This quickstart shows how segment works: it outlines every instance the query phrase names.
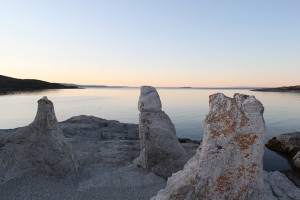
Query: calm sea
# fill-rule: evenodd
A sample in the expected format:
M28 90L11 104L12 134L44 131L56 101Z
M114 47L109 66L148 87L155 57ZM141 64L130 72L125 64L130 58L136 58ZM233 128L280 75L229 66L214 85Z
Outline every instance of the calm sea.
M91 115L107 119L113 119L128 123L138 123L138 115L137 104L139 96L139 88L88 88L86 89L60 90L50 90L38 92L13 94L0 96L0 111L1 115L0 122L0 129L5 129L25 126L32 122L35 116L37 108L37 100L46 95L54 103L56 115L59 121L65 120L73 116L80 115ZM178 137L185 137L193 139L202 139L203 133L203 122L205 117L208 112L208 99L209 95L219 92L231 97L236 93L240 93L253 95L262 102L265 108L264 117L267 128L267 140L280 134L289 132L300 131L300 93L255 92L244 89L168 89L160 88L158 91L162 101L163 109L170 117L175 125ZM283 170L290 169L287 160L273 152L266 150L264 161L265 169L270 170Z

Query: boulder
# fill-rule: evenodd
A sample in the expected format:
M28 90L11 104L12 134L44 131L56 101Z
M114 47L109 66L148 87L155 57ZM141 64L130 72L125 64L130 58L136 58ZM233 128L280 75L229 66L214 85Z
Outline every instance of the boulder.
M69 119L60 123L61 128L64 134L68 138L74 138L74 136L79 139L78 142L89 140L92 138L96 141L105 140L139 140L139 133L137 124L133 124L121 123L115 120L108 120L92 116L80 115L81 116L76 116ZM76 124L76 126L73 125Z
M184 162L184 157L185 153L183 148L179 142L176 136L176 131L174 125L169 117L166 113L161 110L162 105L161 104L160 98L155 88L150 86L141 86L141 92L138 104L138 108L140 112L139 119L139 135L141 142L141 151L139 159L139 165L144 168L151 170L155 173L164 178L168 178L173 173L183 168Z
M194 140L187 138L178 138L178 141L181 143L190 143L199 144L200 146L201 142L202 141L197 140Z
M216 200L227 199L265 199L263 176L263 164L264 140L266 129L263 117L264 106L254 97L240 94L235 94L233 99L219 93L209 96L209 113L206 117L204 124L204 137L202 143L202 149L198 149L196 155L189 160L182 170L174 174L168 179L166 188L160 191L152 200L173 199L179 200L212 199Z
M294 132L290 133L286 133L273 138L266 143L266 147L270 149L271 150L282 153L289 157L292 161L295 167L300 168L300 161L299 154L297 157L296 155L300 150L300 132Z
M300 198L300 189L295 186L283 173L276 171L272 172L268 172L270 173L264 172L265 191L266 197L267 200L278 200L276 199L285 200L299 200Z
M293 163L295 167L300 168L300 151L296 152L298 153L293 157Z
M38 101L38 108L36 116L33 122L26 127L13 130L5 134L0 134L0 175L2 182L4 182L12 178L14 178L28 171L33 171L43 173L45 174L63 178L77 171L78 163L74 156L72 149L69 143L63 135L55 115L53 103L45 97L44 97Z
M274 137L266 143L266 147L274 151L279 152L286 154L291 157L293 157L299 150L300 152L300 132L291 132L293 133L288 133L282 134L276 137Z

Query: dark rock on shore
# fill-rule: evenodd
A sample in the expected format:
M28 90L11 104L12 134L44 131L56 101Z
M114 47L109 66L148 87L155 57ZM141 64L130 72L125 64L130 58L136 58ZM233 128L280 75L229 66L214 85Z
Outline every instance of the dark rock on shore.
M271 150L282 153L288 156L292 161L295 167L300 168L300 132L295 132L291 133L286 133L273 138L267 142L265 146Z
M272 92L300 92L300 85L296 85L298 86L286 86L274 88L264 88L254 89L250 91L257 91Z
M289 156L289 157L293 157L299 150L300 152L300 132L294 132L292 133L286 133L273 138L266 143L266 147L270 148L269 149L274 151L283 153Z
M202 142L199 140L194 140L187 138L178 138L178 141L181 143L190 143L199 144Z
M0 94L3 94L13 92L32 91L48 89L75 89L79 87L73 86L68 86L56 83L52 83L44 81L32 79L18 79L1 75L0 76Z

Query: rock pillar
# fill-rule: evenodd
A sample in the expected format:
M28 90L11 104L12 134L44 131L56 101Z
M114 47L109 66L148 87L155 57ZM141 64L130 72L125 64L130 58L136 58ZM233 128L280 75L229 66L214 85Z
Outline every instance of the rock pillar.
M162 105L161 104L160 98L155 88L150 86L142 86L139 100L138 104L138 108L140 112L139 119L139 134L141 142L141 150L139 162L140 166L147 169L151 170L160 176L164 178L168 178L173 173L183 168L184 163L183 159L184 151L176 136L176 131L174 126L172 122L167 114L161 110Z
M172 199L181 200L210 199L218 200L225 199L265 199L263 177L263 162L264 140L266 129L263 117L264 106L254 97L240 94L235 94L233 99L219 93L209 96L209 112L204 122L204 127L205 131L202 145L202 149L197 151L196 155L188 161L183 170L172 175L168 180L166 188L158 193L153 199Z
M38 108L36 116L33 122L28 126L26 131L28 135L28 148L30 157L29 158L33 166L37 171L45 173L49 175L53 175L59 177L64 177L76 171L78 164L74 156L71 146L63 135L55 115L53 103L45 97L44 97L38 101Z

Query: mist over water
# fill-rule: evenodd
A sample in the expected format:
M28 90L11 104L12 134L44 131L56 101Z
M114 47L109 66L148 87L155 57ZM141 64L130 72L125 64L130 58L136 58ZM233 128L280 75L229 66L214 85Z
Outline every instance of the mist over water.
M73 116L82 115L91 115L102 118L116 120L128 123L138 123L138 117L139 113L137 106L139 95L139 88L90 88L86 89L58 90L49 90L37 92L13 94L0 96L0 111L1 115L0 122L0 129L5 129L25 126L32 122L35 116L37 108L37 100L46 95L54 104L56 115L59 121L63 121ZM264 116L267 128L267 133L266 140L283 133L300 131L300 93L259 92L250 91L246 89L191 89L189 88L181 89L159 88L158 90L162 103L162 110L168 114L175 125L178 137L183 137L200 140L203 136L203 122L208 111L208 103L209 95L220 92L232 98L235 92L254 96L263 103L265 109ZM265 151L265 168L268 170L289 168L287 160L271 151Z

